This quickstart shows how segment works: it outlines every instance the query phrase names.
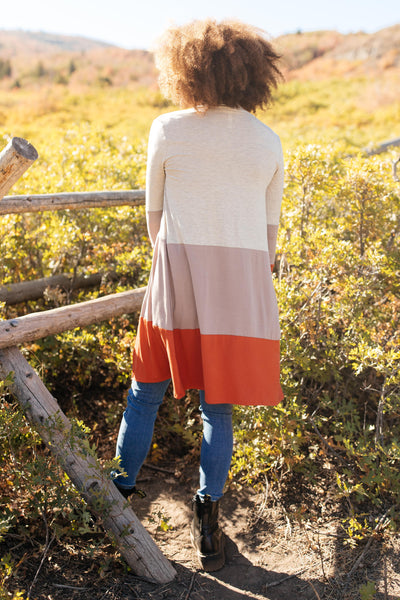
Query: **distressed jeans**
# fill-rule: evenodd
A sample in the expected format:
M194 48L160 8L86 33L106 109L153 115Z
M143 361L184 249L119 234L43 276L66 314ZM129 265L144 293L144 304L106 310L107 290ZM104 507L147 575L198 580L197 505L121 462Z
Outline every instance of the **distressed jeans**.
M135 484L138 473L150 449L157 412L171 379L155 383L145 383L133 381L128 394L126 411L124 411L119 431L115 456L120 457L121 468L127 473L128 477L116 476L116 483L118 487L126 489L132 488ZM212 501L219 500L223 494L223 490L229 471L233 449L232 412L232 404L206 404L204 391L200 390L200 408L203 424L203 433L200 462L200 484L197 493L201 496L210 495Z

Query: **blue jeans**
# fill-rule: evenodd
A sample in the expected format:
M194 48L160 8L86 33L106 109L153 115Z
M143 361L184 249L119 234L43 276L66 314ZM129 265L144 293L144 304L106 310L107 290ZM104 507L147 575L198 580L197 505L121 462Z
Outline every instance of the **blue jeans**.
M117 442L116 455L120 457L122 469L127 473L127 477L117 476L116 482L119 487L127 489L132 488L135 484L138 473L150 449L157 412L170 382L169 380L155 383L145 383L133 381L132 386L128 393L127 404L121 423ZM200 407L203 423L203 436L201 448L200 467L200 485L197 493L201 496L210 495L212 501L219 500L223 494L223 488L228 475L233 450L232 405L228 404L207 404L204 395L204 391L200 390Z

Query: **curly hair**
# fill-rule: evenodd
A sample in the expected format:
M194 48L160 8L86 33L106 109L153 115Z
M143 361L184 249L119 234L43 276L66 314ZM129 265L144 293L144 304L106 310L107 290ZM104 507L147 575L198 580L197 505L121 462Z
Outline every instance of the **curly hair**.
M208 108L223 105L235 108L241 107L251 112L268 105L271 101L273 91L282 75L277 65L280 58L267 39L264 31L238 21L227 21L217 22L211 19L201 21L197 20L183 26L169 27L161 38L155 54L156 64L160 72L159 79L160 89L165 96L182 107Z

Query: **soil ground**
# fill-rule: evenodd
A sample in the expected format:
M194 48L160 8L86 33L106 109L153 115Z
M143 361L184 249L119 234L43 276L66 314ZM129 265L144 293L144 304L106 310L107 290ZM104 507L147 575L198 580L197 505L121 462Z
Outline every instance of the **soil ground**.
M198 459L178 450L179 442L176 438L176 455L169 459L161 458L157 464L144 464L137 485L147 493L146 498L132 497L133 509L167 558L171 560L177 572L175 580L165 585L155 585L139 579L132 574L108 538L101 532L54 542L45 558L43 553L45 532L29 529L29 535L22 538L8 533L0 546L0 556L10 553L17 558L15 572L7 584L8 589L30 591L30 600L260 600L400 600L400 539L398 534L384 531L360 542L353 547L344 544L345 533L341 524L345 511L335 496L334 485L326 475L314 488L292 478L278 494L271 490L258 492L233 480L229 482L220 510L220 522L226 536L227 554L226 565L219 571L211 574L203 573L197 563L190 542L191 500L198 483ZM116 421L107 425L104 419L95 432L103 459L113 456L117 432ZM90 425L97 422L97 415L89 401L80 407ZM96 410L105 411L108 401L97 398ZM174 442L169 440L169 456ZM373 522L373 516L367 513L366 518Z
M197 473L193 466L182 463L177 471L176 462L160 467L146 466L142 469L140 485L147 493L146 499L135 497L132 501L135 512L152 535L163 552L172 562L177 572L177 578L167 585L156 585L142 581L130 573L106 538L98 553L90 558L76 547L55 545L44 562L31 594L31 599L46 600L131 600L239 600L243 599L296 600L326 599L331 600L398 600L400 596L400 566L399 543L393 536L384 540L377 536L367 548L366 543L353 549L343 546L343 534L338 520L320 519L313 522L294 522L282 506L261 494L232 484L223 499L221 507L221 523L227 539L227 559L225 567L216 573L208 574L201 571L196 562L190 543L188 523L191 517L191 498L196 485ZM42 552L36 551L30 558L26 557L27 548L21 548L21 555L25 556L23 569L19 570L18 587L28 589L40 562ZM374 582L377 593L360 596L360 590L370 582ZM165 531L159 529L162 522L171 527ZM362 557L354 571L353 565Z

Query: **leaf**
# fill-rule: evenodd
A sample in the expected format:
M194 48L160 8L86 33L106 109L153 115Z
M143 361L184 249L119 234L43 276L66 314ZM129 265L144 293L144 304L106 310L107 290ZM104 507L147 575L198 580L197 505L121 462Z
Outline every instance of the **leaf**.
M371 581L368 581L367 583L361 586L359 591L360 591L361 600L373 600L377 591L375 583Z

